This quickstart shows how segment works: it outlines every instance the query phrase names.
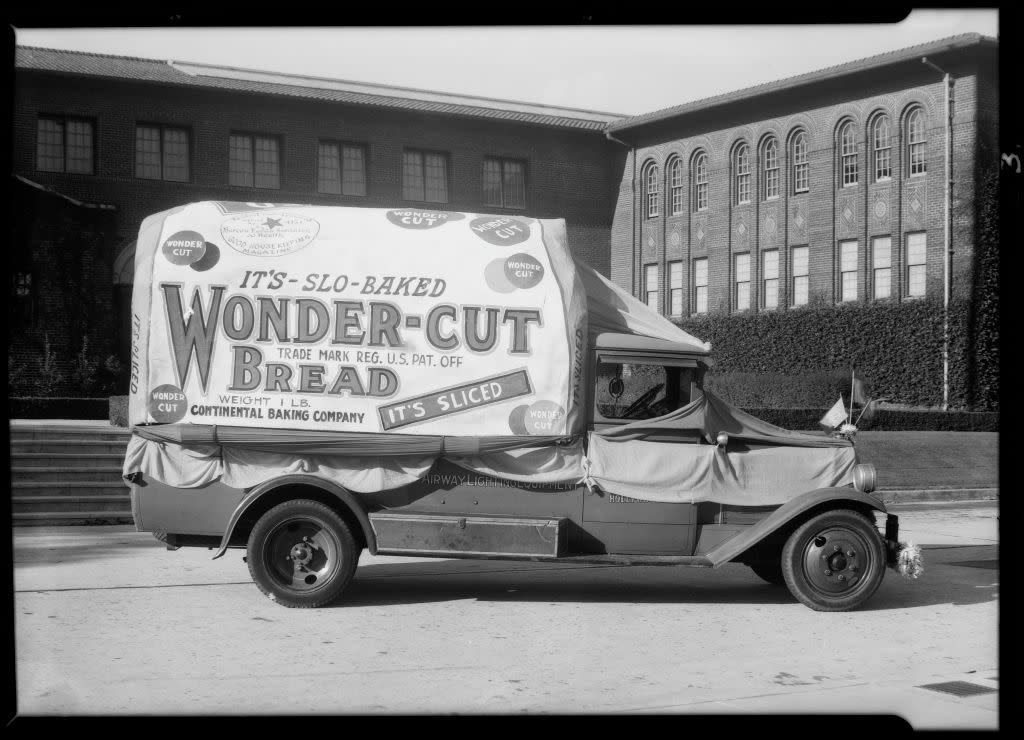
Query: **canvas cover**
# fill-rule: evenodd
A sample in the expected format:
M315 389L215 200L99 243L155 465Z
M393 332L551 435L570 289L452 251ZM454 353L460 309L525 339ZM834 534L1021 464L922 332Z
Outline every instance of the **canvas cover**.
M539 483L577 483L642 500L776 505L810 489L851 483L856 456L850 442L784 430L756 419L708 394L668 415L588 434L583 430L586 352L600 333L632 334L666 340L698 356L711 349L590 268L574 262L567 248L564 221L410 209L370 209L205 202L166 211L144 221L138 241L133 306L133 357L129 416L135 429L124 463L125 476L136 472L175 487L198 488L217 480L242 489L290 472L321 476L353 491L373 494L421 479L441 456L474 472L512 481ZM713 444L720 430L732 437L724 451Z
M185 423L383 433L490 435L516 434L563 435L580 431L579 389L586 332L586 298L566 244L564 221L414 209L374 209L202 201L154 215L143 223L136 249L132 313L133 355L129 408L130 424Z

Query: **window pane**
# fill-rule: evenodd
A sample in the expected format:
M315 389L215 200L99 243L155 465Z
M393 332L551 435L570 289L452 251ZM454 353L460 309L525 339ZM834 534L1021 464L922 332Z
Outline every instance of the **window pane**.
M778 251L776 250L765 251L763 255L764 263L764 275L765 279L773 279L778 278Z
M770 279L765 281L765 308L776 308L778 305L778 279Z
M341 194L341 167L339 145L327 142L320 142L318 152L318 192L329 194Z
M229 141L229 183L236 186L253 187L252 137L241 135L231 135Z
M809 278L805 275L794 277L794 297L793 302L795 306L806 305L808 301L809 283Z
M878 299L890 297L891 279L891 268L874 269L874 297Z
M750 259L748 254L736 255L736 278L737 282L748 281L750 278L750 270L749 272Z
M163 179L170 181L186 182L190 179L189 166L189 137L187 129L165 128L163 132Z
M365 148L361 146L345 145L342 151L342 195L365 196L367 191L366 164Z
M875 156L875 180L889 179L891 175L891 150L889 121L886 116L881 116L875 122L873 129Z
M161 135L159 127L137 126L136 131L136 177L148 179L159 179L161 175Z
M425 199L430 202L443 203L448 203L447 159L444 155L433 153L427 153L424 158L425 176Z
M595 404L600 415L607 419L649 419L665 415L690 403L691 386L696 380L696 369L637 363L599 363L595 388Z
M885 238L877 238L873 240L873 268L891 267L891 239L887 237Z
M674 316L682 315L683 309L683 263L679 261L669 262L670 294L670 314Z
M483 164L483 179L484 203L488 205L502 206L502 180L501 165L500 161L495 159L485 158Z
M515 161L504 161L504 188L505 208L525 208L525 166L523 162Z
M254 183L255 187L275 189L280 188L279 143L276 138L264 137L255 137L255 156Z
M425 196L423 166L423 156L421 152L407 151L403 153L403 200L423 201Z
M658 215L658 198L659 194L658 181L659 175L656 167L650 166L647 171L646 182L645 186L647 197L647 217L654 217Z
M66 123L67 150L66 171L69 172L89 174L93 174L93 138L92 123L87 121L69 120Z
M907 260L909 265L923 265L926 261L926 234L922 232L907 235Z
M908 295L912 297L919 297L925 295L926 280L925 265L920 264L918 265L910 265L908 268Z
M778 165L778 151L776 142L772 138L764 148L764 172L765 192L764 196L766 199L778 197L779 178Z
M735 259L736 301L736 306L738 310L747 310L750 306L750 258L748 254L737 255Z
M38 122L37 133L37 169L45 171L60 172L64 170L64 131L63 122L52 119L40 118Z
M843 272L852 271L856 271L857 267L857 241L845 241L841 243L841 269Z
M809 190L809 173L808 154L806 136L803 132L799 132L794 136L792 145L793 151L794 189L797 192L803 192Z
M647 265L645 269L645 301L648 306L659 311L658 298L658 265Z
M805 276L808 274L808 247L799 247L792 250L793 274Z
M748 282L737 283L737 310L748 310L750 306L750 283Z
M702 258L694 261L695 309L696 313L706 313L708 309L708 262L706 258Z
M856 272L844 272L842 275L842 301L856 301L857 297L857 276Z

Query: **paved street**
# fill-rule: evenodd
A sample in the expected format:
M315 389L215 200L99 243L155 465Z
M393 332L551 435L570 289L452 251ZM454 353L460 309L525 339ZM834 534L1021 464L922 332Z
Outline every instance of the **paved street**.
M901 507L901 537L925 546L925 575L913 582L891 572L865 609L853 613L818 614L795 602L785 590L766 585L744 566L728 565L718 570L364 557L344 603L320 610L286 610L259 595L237 550L214 562L206 549L168 552L150 536L126 526L14 529L17 684L20 714L455 712L469 713L824 712L900 714L918 728L996 728L998 692L962 698L918 687L952 680L997 688L997 507L989 503Z

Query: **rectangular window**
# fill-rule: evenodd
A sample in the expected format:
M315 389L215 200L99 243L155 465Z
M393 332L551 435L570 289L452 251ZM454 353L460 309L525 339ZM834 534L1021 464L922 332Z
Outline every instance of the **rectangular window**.
M483 204L513 209L525 209L525 165L524 161L485 157L483 163Z
M37 125L37 169L42 171L87 174L94 174L94 139L93 122L84 118L49 117L39 117Z
M410 150L405 150L403 154L403 180L402 191L404 200L443 203L448 203L448 168L447 155L439 153Z
M681 316L683 312L683 261L673 261L668 264L670 275L670 316Z
M229 141L229 184L234 186L276 189L280 189L280 142L277 137L242 134L231 134Z
M879 237L872 240L873 295L875 299L889 298L891 293L891 237Z
M693 261L694 301L694 312L698 314L708 313L708 262L707 258L700 258Z
M778 307L779 285L779 269L778 250L771 250L763 252L764 307L769 309Z
M792 262L793 286L793 306L807 305L809 296L809 270L808 247L793 247L791 256Z
M681 161L677 159L671 169L671 211L672 215L677 215L683 213L684 209L684 194L683 171Z
M741 311L750 309L750 254L741 254L735 256L735 281L736 285L735 294L735 305L737 310Z
M366 196L366 183L365 148L360 145L341 144L333 142L321 141L318 148L318 193L358 196Z
M857 300L857 257L858 245L857 241L844 241L840 243L841 297L844 302Z
M654 264L645 265L644 293L646 305L660 313L659 306L658 266Z
M189 133L187 129L145 124L136 126L135 159L136 177L142 179L157 179L169 181L187 182L190 177Z
M907 234L907 295L911 297L921 297L925 295L926 281L926 234L922 232Z

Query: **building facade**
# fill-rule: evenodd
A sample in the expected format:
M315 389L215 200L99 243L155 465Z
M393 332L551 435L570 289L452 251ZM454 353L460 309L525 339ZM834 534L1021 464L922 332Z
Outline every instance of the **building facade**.
M998 171L998 84L995 42L972 35L896 52L658 112L613 122L607 129L627 154L612 230L611 278L669 317L683 318L711 312L786 310L809 304L909 300L944 293L945 279L947 176L947 127L952 133L952 288L954 295L970 296L974 288L975 194L980 180ZM952 122L947 124L945 77L922 57L949 73L953 81Z
M74 379L82 348L100 368L112 356L124 363L130 351L129 311L135 237L145 216L191 201L215 200L379 207L413 207L566 218L569 243L575 255L607 275L614 194L622 157L604 135L604 126L619 115L432 92L199 65L22 47L16 51L13 162L22 220L11 296L16 318L11 328L10 368L26 383L12 393L29 395L48 347L56 365L57 393L71 396L90 392ZM88 324L68 319L66 301L80 292ZM90 266L69 271L64 263L71 254ZM106 214L101 228L91 223L99 212ZM55 222L54 209L68 212Z
M680 322L704 315L795 311L807 306L890 304L943 296L948 279L953 297L979 305L992 286L979 277L979 202L998 170L998 70L996 41L970 33L635 117L426 91L194 64L21 47L16 52L13 153L16 224L11 287L11 395L93 395L115 390L130 352L128 323L135 236L145 216L187 202L206 200L430 208L566 219L572 252L665 315ZM952 149L952 187L946 174L947 149ZM953 84L948 119L946 73Z

